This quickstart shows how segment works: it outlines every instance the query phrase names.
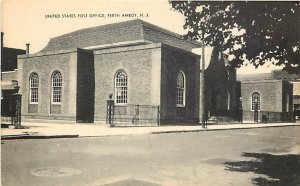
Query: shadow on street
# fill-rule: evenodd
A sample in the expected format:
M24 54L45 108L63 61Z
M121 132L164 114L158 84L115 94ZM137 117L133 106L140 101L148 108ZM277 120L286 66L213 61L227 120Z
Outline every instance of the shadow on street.
M300 186L300 155L275 155L264 153L243 153L243 156L246 157L255 158L254 160L246 161L229 162L225 162L226 169L224 170L243 172L253 172L257 174L262 174L267 176L272 179L268 179L264 177L259 177L252 180L254 184L261 186Z

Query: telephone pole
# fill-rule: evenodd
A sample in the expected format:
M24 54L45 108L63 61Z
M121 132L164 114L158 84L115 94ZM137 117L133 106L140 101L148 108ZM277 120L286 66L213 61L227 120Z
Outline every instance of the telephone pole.
M205 77L204 73L205 69L205 45L203 41L202 43L202 56L201 54L202 61L201 59L202 63L200 69L200 101L200 112L199 114L201 117L202 128L205 128L206 115L205 114Z

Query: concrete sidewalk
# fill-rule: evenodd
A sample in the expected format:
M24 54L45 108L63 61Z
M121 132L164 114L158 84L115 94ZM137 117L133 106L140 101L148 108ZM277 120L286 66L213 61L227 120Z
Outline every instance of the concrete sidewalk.
M165 133L186 132L194 132L205 131L220 130L241 129L260 128L273 127L296 126L300 126L300 122L294 123L271 123L263 124L259 123L247 124L218 124L210 125L209 124L207 128L203 128L199 125L195 126L170 126L140 127L110 127L106 123L88 124L65 124L43 123L23 122L22 126L26 127L26 129L14 129L12 125L8 128L1 128L1 140L18 139L28 139L51 138L60 138L83 137L98 137L102 136L123 135L153 134Z

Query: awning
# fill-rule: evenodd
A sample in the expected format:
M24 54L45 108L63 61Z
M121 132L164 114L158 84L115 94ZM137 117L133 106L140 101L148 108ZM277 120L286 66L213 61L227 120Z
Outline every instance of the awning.
M17 82L11 81L13 82L1 82L1 90L12 90L20 88L19 87Z

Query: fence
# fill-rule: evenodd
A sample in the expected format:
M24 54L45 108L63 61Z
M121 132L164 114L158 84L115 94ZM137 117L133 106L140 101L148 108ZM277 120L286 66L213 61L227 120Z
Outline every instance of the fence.
M258 115L255 115L255 111L251 111L247 110L245 111L240 110L232 111L221 110L217 110L212 113L210 113L210 115L217 116L219 123L230 123L251 122L266 123L287 122L293 122L294 120L294 116L293 112L282 112L262 111L258 111L256 114Z
M112 123L116 126L158 126L159 124L159 106L145 105L114 105L113 112Z
M241 109L238 109L234 110L220 110L208 111L207 114L208 118L212 117L210 116L216 116L218 119L218 123L220 124L224 124L231 123L229 124L237 123L241 123L242 121L242 114L243 114Z
M13 118L12 115L6 114L1 114L1 124L13 124L12 121L13 121L12 118Z
M294 119L293 112L280 112L262 111L258 111L258 122L266 123L271 122L275 122L273 123L280 122L290 122L294 121ZM254 121L254 111L243 111L243 120L248 121Z

